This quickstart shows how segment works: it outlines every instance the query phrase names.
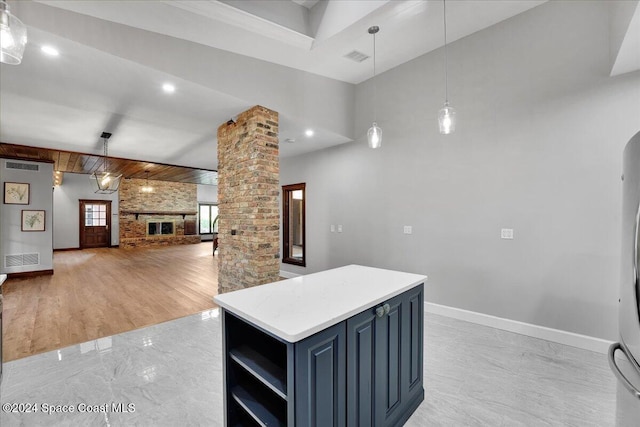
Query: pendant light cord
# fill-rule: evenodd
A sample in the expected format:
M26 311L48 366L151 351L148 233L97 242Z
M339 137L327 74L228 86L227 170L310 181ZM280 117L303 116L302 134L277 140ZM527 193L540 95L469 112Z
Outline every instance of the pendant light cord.
M443 0L444 12L444 45L445 79L445 104L448 104L448 72L447 49L447 35L446 12L446 0Z
M374 94L373 98L374 104L374 123L377 119L377 85L375 80L376 74L376 33L373 33L373 76L374 82L373 80L374 88Z
M105 138L104 141L104 147L103 145L104 153L104 157L105 157L103 165L103 173L105 173L107 172L108 162L108 139Z

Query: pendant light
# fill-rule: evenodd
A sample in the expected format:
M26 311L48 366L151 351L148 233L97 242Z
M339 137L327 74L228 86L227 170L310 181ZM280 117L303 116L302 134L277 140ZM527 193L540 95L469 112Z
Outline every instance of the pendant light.
M117 191L121 182L122 174L118 175L113 174L108 171L108 141L112 134L110 133L104 132L100 135L103 140L104 153L103 170L102 172L95 171L90 177L92 182L96 188L95 193L102 194L111 194Z
M10 13L10 9L5 0L0 0L0 62L11 65L18 65L21 63L24 51L27 41L27 35L26 26L20 20Z
M448 96L448 73L447 50L447 41L446 18L446 0L443 0L444 12L443 14L444 18L444 45L445 79L445 102L443 107L439 112L438 118L439 124L439 129L441 134L449 134L455 132L456 122L456 112L454 108L449 105Z
M146 193L152 193L154 188L149 185L149 171L145 171L146 177L146 181L145 185L141 188L141 192Z
M382 132L381 128L377 126L376 119L376 112L377 108L376 99L376 86L375 82L376 70L376 57L375 36L379 30L379 26L373 26L368 29L368 33L373 35L373 78L374 92L373 96L374 116L374 120L372 125L369 129L367 133L368 146L374 149L380 147L382 142Z

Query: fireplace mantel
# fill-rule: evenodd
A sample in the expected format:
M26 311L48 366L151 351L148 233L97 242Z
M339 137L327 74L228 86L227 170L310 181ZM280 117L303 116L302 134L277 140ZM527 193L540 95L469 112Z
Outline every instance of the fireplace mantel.
M137 221L139 215L161 215L165 216L170 215L180 215L184 219L186 215L195 215L198 213L195 211L145 211L139 210L141 211L121 211L121 214L125 215L130 214L135 215Z

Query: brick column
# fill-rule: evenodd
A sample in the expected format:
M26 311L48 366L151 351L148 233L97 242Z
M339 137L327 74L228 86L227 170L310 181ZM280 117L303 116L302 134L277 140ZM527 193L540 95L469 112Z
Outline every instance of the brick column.
M256 106L238 115L236 123L224 124L218 128L218 197L219 209L218 294L279 280L280 261L279 244L280 205L279 170L278 113L260 106Z

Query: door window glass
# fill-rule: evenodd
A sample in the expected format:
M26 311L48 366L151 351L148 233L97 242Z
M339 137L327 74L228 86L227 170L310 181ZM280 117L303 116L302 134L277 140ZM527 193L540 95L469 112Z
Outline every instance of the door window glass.
M106 226L106 205L102 204L85 204L85 213L84 217L85 221L84 226Z

